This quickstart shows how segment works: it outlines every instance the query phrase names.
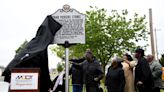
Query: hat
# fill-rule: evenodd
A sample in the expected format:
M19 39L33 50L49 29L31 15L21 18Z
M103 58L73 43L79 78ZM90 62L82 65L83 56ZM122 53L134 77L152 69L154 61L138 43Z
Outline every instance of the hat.
M144 55L144 50L140 48L139 48L135 50L135 53L140 53L143 57Z
M123 59L119 57L115 57L114 56L113 61L120 62L124 61L123 60Z

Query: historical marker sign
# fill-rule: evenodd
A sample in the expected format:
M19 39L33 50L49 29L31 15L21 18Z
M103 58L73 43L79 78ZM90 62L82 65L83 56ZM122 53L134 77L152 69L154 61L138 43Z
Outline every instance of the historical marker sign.
M54 38L54 43L59 44L64 44L66 40L67 42L68 40L69 44L79 43L84 44L85 44L85 15L80 13L76 10L74 9L70 9L70 6L69 5L65 5L64 4L63 9L59 9L53 14L52 15L53 18L61 24L62 24L62 28L57 32Z

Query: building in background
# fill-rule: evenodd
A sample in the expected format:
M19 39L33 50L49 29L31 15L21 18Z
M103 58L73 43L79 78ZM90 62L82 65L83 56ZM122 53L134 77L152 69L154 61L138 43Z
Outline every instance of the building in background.
M4 71L5 67L1 66L0 67L0 77L2 73Z

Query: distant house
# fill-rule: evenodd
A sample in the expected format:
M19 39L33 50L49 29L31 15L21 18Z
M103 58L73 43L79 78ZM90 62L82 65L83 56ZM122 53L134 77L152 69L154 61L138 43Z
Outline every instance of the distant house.
M0 77L2 73L4 71L5 67L1 66L0 67Z
M57 75L57 69L53 69L55 68L49 70L50 72L50 76L51 80L54 80Z

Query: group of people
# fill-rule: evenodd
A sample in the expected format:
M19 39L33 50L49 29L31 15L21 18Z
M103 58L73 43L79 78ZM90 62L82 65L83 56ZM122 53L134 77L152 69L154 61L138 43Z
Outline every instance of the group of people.
M83 92L83 88L87 88L86 89L86 92L103 92L101 88L100 90L100 80L103 78L104 74L101 66L97 59L94 57L92 51L89 49L87 49L85 55L85 57L84 58L76 59L72 59L68 60L72 63L72 65L70 69L69 74L72 75L72 84L73 90L71 91L76 92ZM65 87L64 80L65 82L63 72L61 72L55 79L53 82L54 86L53 88L53 92L57 92L62 91L60 92L65 92ZM84 86L83 84L85 84L85 87ZM62 82L62 84L59 83ZM61 76L63 77L60 77Z
M154 56L153 55L149 55L145 56L144 51L144 50L139 48L135 50L134 58L137 58L134 61L130 54L125 54L121 57L123 58L118 57L114 57L112 60L111 64L107 70L106 74L104 73L102 67L100 63L93 54L91 50L89 49L86 50L85 56L84 58L76 59L72 59L68 60L71 61L72 65L69 74L72 75L72 78L73 92L83 92L83 88L87 88L85 92L104 92L102 88L100 86L100 81L104 76L105 75L105 85L107 89L107 92L160 92L160 87L162 87L162 81L161 77L162 73L162 67L160 63L158 61L154 60ZM62 91L60 92L65 92L65 86L64 81L65 73L63 70L54 80L49 91L53 92L57 92ZM44 90L49 87L47 87L42 85L41 88L41 92L48 92Z
M131 56L127 54L123 55L123 58L119 58L117 57L112 60L112 64L111 65L108 69L108 71L106 75L106 79L105 83L107 87L108 92L160 92L160 88L162 85L161 75L162 73L162 67L158 61L155 61L153 55L149 55L145 56L144 54L144 50L142 49L136 49L135 51L135 55L134 55L137 60L135 62Z
M108 92L160 92L160 88L162 85L161 75L162 73L162 67L158 61L155 61L153 55L149 55L145 56L144 51L143 49L137 49L136 48L134 58L135 56L136 60L133 60L132 56L128 54L123 54L122 58L118 57L114 57L112 60L111 64L108 69L106 75L103 71L101 65L95 57L90 49L87 49L86 53L84 58L76 59L72 59L70 60L72 64L70 71L70 73L72 76L72 78L73 92L82 92L84 87L85 89L86 87L86 92L103 92L102 88L100 86L100 81L104 76L105 75L105 85L107 89ZM84 86L85 83L85 88Z

